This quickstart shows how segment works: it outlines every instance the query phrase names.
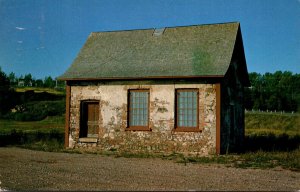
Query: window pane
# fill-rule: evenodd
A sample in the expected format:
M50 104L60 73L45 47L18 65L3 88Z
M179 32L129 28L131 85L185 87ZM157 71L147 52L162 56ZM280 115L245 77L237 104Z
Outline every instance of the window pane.
M196 127L197 121L195 119L193 122L193 125L191 126Z
M188 120L191 121L193 119L193 115L192 115L191 111L188 111Z
M198 92L195 90L179 90L177 93L177 125L180 127L196 127L197 125L197 119L198 101L197 103L198 97Z
M129 100L130 102L129 107L130 105L129 116L129 126L147 126L148 124L148 91L132 90L129 95L130 95L130 99Z
M191 99L189 103L188 101L188 107L190 110L193 106L193 103Z
M187 121L187 127L192 127L191 121Z

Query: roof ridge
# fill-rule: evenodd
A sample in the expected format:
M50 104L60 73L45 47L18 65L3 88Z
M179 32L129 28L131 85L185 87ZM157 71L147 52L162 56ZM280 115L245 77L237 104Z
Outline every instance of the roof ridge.
M185 25L169 26L165 26L149 28L143 28L129 29L121 30L123 29L117 30L100 31L95 31L91 32L91 34L94 33L101 33L118 32L135 31L152 30L158 29L161 28L169 29L172 28L191 27L209 26L214 25L222 25L235 24L239 24L240 26L240 22L238 21L234 21L232 22L215 23L207 24L197 24Z

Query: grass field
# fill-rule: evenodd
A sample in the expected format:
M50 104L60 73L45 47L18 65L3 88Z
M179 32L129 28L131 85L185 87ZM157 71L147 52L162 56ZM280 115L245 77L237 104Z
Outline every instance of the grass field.
M64 142L64 116L54 116L52 117L48 117L41 121L34 121L28 122L8 120L0 120L0 146L8 146L12 145L26 148L30 149L48 151L59 151L63 150Z
M270 152L277 151L291 151L299 149L300 141L300 115L296 113L293 114L289 113L282 114L278 113L259 113L247 112L245 119L245 151L256 151L261 150Z
M32 90L37 93L43 92L47 92L51 94L60 95L65 95L65 90L62 90L50 88L32 87L16 87L15 90L17 92L23 92L27 91Z
M49 117L49 115L46 119L39 121L25 121L27 122L22 121L4 120L0 120L0 133L3 134L10 133L12 130L26 132L37 132L35 131L44 132L49 132L54 129L60 131L58 132L64 133L64 129L65 117L63 116L55 116Z
M298 113L290 114L292 113L286 113L282 114L278 113L259 113L247 112L245 116L245 134L248 135L254 135L252 134L260 135L264 135L272 133L272 134L277 135L286 134L290 136L299 135L300 135L300 114Z

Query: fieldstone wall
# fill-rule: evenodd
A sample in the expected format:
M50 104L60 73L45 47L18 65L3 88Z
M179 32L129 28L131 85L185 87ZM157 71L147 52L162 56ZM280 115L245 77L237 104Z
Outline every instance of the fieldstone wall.
M71 85L70 115L70 124L69 147L73 148L86 147L93 147L103 151L112 150L138 152L175 152L189 154L207 155L215 153L216 145L216 93L214 84L151 84L127 85L103 83L99 83L91 85ZM201 132L174 132L175 98L175 90L179 88L188 88L199 89L199 125L202 130ZM141 89L145 88L150 90L150 119L149 124L152 131L127 131L127 111L128 89ZM98 100L100 109L99 112L99 134L97 143L81 142L79 137L80 125L80 110L81 102L85 100Z

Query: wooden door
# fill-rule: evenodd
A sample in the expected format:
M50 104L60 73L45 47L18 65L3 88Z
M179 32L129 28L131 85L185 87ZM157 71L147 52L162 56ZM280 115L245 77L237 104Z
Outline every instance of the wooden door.
M81 118L82 116L81 120L80 137L98 137L99 129L99 102L84 102L82 103Z

